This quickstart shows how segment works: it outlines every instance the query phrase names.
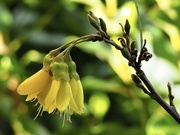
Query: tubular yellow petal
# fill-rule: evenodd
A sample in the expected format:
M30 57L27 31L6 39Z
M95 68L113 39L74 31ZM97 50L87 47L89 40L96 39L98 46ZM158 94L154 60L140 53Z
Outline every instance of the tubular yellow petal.
M70 98L70 102L69 106L70 104L70 109L72 109L71 112L75 111L73 112L75 112L79 114L81 114L82 113L78 107L76 103L72 94L72 90L70 93L71 100ZM72 110L73 110L74 111L72 111Z
M72 92L71 94L70 105L70 109L74 110L70 112L74 112L73 111L79 114L81 114L82 113L78 107L77 106L75 102L73 97L72 96Z
M61 85L59 90L57 94L56 100L56 104L59 111L62 112L66 109L69 104L70 100L71 90L71 88L68 82L63 80L61 80Z
M38 92L39 91L40 91L46 87L46 83L47 85L50 80L51 80L51 76L50 76L48 71L44 69L39 70L37 73L36 73L30 77L20 84L18 88L17 87L17 92L21 95L26 95Z
M74 97L78 96L77 95L77 83L75 79L73 78L72 77L69 83L70 83L70 84L73 96Z
M50 88L44 100L44 105L45 109L49 108L53 103L56 98L57 94L61 84L60 81L58 81L54 79L53 81L52 79L52 83Z
M50 89L52 82L53 81L50 81L45 89L43 89L39 94L38 92L37 97L39 104L41 104L43 106L43 110L47 109L49 106L45 106L45 103L44 102L47 95Z
M82 85L80 81L81 80L77 80L77 96L75 97L75 101L77 105L81 112L85 111L84 110L84 95Z
M79 108L78 107L76 103L75 98L77 95L77 83L75 79L73 78L71 78L70 83L69 81L71 88L72 95L71 93L72 97L71 95L70 107L70 111L68 112L72 115L75 111L76 112L80 114L81 113Z
M78 111L79 113L83 113L84 103L83 104L84 100L83 90L80 80L75 80L73 77L70 81L70 82L72 93L73 98L70 105L70 108L74 110L75 111L77 111L76 107L72 106L73 104L74 101L76 105L78 109ZM70 112L72 113L73 111L71 110Z

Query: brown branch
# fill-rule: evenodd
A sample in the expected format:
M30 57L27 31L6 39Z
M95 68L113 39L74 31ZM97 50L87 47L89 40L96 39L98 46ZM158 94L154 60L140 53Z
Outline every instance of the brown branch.
M173 105L172 100L173 99L170 89L169 89L170 105L165 102L162 97L158 94L156 90L150 82L143 71L140 69L141 65L141 62L138 61L137 66L136 64L137 68L136 67L132 67L135 69L136 73L136 74L142 81L145 85L149 91L151 93L148 93L149 96L153 99L157 101L171 116L180 124L180 116L176 110L177 109L173 106L171 105ZM147 91L144 91L144 89L140 88L146 93L147 95ZM114 43L113 46L115 46ZM111 43L110 41L109 43ZM117 44L116 46L118 46Z
M141 62L143 59L141 61L135 62L136 64L136 66L132 68L134 68L136 72L136 74L142 81L149 91L151 93L147 93L147 91L141 88L141 89L153 99L157 101L173 118L180 124L180 116L176 110L177 109L173 106L172 99L173 99L172 96L171 92L169 90L170 101L170 105L165 102L162 97L158 94L156 90L150 82L143 71L141 69ZM121 50L122 48L121 49L117 47L119 45L115 45L115 42L110 41L107 39L103 41L105 41L105 42L110 44L114 46L115 47L117 48L115 49ZM126 56L124 55L123 55L124 57Z
M172 117L180 124L180 116L177 112L174 106L172 106L166 103L162 98L156 91L155 89L147 78L144 72L142 71L143 70L139 71L136 73L139 78L141 79L148 89L153 95L154 98L153 99L157 101Z

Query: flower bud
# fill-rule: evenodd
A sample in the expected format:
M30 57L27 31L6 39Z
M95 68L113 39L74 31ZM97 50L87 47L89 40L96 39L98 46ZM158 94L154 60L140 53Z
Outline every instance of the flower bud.
M131 48L131 50L135 50L137 47L136 41L132 41L130 46Z
M99 18L100 22L101 29L105 32L107 31L106 24L102 18Z
M88 16L87 16L90 23L96 30L99 30L100 28L98 23L93 17L88 14Z
M120 50L123 56L124 56L128 61L131 57L129 53L125 48L121 48L121 50Z
M124 29L127 35L129 35L130 31L130 25L128 20L126 18L126 22L124 28Z
M89 11L89 15L94 19L95 19L96 22L99 22L98 16L97 18L92 11Z
M137 75L133 74L131 76L133 81L134 81L135 84L141 84L142 83L140 79Z

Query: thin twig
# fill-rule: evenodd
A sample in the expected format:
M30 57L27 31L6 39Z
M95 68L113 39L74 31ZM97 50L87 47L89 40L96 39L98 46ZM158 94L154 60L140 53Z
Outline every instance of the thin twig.
M174 96L172 95L172 91L170 83L168 81L167 88L168 86L168 91L169 95L168 93L169 101L170 106L174 106L173 102Z
M108 40L110 39L103 38L104 42L107 43L108 43L114 46L117 50L121 50L122 48L122 47L116 44L113 40Z

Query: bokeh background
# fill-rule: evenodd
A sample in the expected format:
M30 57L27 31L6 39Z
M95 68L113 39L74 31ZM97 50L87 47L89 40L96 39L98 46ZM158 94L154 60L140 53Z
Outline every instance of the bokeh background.
M103 18L107 24L108 32L114 40L118 43L117 38L121 36L121 28L119 23L123 24L127 18L131 25L131 32L132 40L136 40L139 44L139 32L137 15L135 6L133 1L127 0L56 0L52 1L48 0L4 0L0 2L0 135L108 135L112 134L131 135L180 135L179 125L172 117L163 110L161 106L151 99L135 86L131 79L131 74L135 72L127 66L127 61L122 57L120 52L109 46L104 43L96 42L83 43L74 48L71 53L73 59L77 65L77 70L81 78L84 90L85 100L85 113L82 115L73 115L72 118L73 123L66 123L62 129L62 121L58 115L45 113L34 120L38 107L34 106L35 102L25 102L25 96L18 95L16 91L17 87L21 82L41 68L43 57L51 50L80 36L91 34L96 32L90 25L87 19L87 14L90 10L99 17ZM157 90L168 103L168 97L167 82L171 83L175 98L174 103L180 113L180 20L180 0L138 0L140 14L143 30L143 35L147 42L147 47L154 56L149 62L143 62L143 69Z

